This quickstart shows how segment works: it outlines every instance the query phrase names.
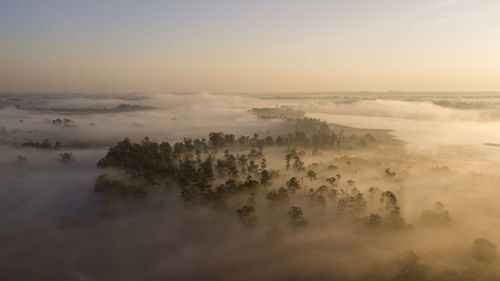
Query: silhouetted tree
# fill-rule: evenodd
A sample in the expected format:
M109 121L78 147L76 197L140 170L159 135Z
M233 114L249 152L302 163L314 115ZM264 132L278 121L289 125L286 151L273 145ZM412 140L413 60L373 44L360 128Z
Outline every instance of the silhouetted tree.
M73 156L71 152L65 152L60 154L59 155L59 160L63 162L67 162L72 160L73 158Z
M498 254L497 245L489 240L485 238L479 238L474 240L473 247L472 245L471 252L472 258L480 262L488 264L494 262L499 259L498 258Z
M297 177L293 177L288 181L286 183L287 188L291 194L295 194L297 190L299 190L301 187L299 181L295 178Z
M278 136L276 139L275 144L279 146L285 145L284 144L284 142L282 138L280 137L282 136Z
M297 227L301 227L306 225L307 223L308 222L304 219L302 209L299 207L295 206L291 206L288 211L287 214L290 218L290 223L291 221L292 226Z
M298 156L295 156L294 159L293 168L298 170L302 170L306 169L304 167L304 162L302 162Z
M316 174L313 170L309 170L307 173L307 176L311 181L316 179Z
M271 180L271 176L269 172L265 169L261 171L261 176L260 181L261 179L261 184L265 185L269 184Z
M326 178L326 180L330 185L334 186L336 183L337 179L334 177L330 177Z

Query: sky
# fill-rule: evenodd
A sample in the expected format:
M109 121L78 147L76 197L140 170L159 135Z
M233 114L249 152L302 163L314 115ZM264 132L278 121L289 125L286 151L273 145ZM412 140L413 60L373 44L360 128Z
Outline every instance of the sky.
M178 1L92 0L0 0L0 92L78 92L89 93L144 92L294 92L341 91L500 91L500 0L352 0L347 1L293 0L246 1L230 0L184 0Z

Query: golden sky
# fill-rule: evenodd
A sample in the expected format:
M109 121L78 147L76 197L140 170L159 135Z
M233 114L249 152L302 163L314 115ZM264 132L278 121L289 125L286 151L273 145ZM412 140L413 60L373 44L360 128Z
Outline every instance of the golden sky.
M264 1L135 1L131 0L113 1L4 1L0 2L0 92L165 92L174 91L243 92L376 91L396 90L409 91L500 91L500 1L444 0L382 1L300 1L296 0Z

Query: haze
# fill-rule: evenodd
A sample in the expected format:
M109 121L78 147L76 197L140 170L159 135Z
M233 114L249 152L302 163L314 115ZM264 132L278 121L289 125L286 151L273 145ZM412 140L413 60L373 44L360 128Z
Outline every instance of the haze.
M476 1L465 0L377 1L191 1L46 1L25 0L21 1L0 1L0 92L88 92L92 93L190 91L226 92L347 91L367 90L372 91L400 90L409 91L495 91L500 89L500 3L494 0Z
M500 279L500 123L500 2L459 0L379 1L154 1L0 0L0 280L31 281L190 281L194 280L221 281L492 281Z

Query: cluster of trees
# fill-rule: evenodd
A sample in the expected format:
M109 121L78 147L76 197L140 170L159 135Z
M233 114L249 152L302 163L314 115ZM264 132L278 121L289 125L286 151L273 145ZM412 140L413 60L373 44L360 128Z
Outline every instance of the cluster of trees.
M107 174L100 176L96 181L95 192L103 194L106 198L119 197L144 198L148 191L147 186L175 183L179 188L181 197L186 204L211 203L220 203L233 194L250 194L248 201L240 208L235 211L243 224L251 226L258 222L256 196L262 196L264 201L269 202L269 206L276 205L289 206L287 214L293 226L305 226L307 221L301 208L291 203L305 200L321 207L332 206L335 215L359 218L367 214L367 202L363 194L353 186L354 181L347 181L348 187L339 189L340 175L319 178L314 169L307 169L301 159L302 153L289 146L284 158L284 167L296 176L290 177L281 187L268 189L279 175L279 171L268 169L266 159L263 152L264 147L274 145L282 145L291 140L294 145L298 142L304 144L310 141L305 132L297 131L289 137L275 139L270 136L261 139L256 133L252 137L214 132L210 133L208 138L194 139L187 138L172 145L167 142L156 143L145 137L139 144L126 139L111 147L105 156L96 164L101 168L115 168L125 172L128 181L142 183L133 186ZM405 225L401 218L398 204L394 194L388 191L379 195L381 204L385 206L365 219L368 225L380 225L383 219L395 225L399 218L400 224ZM306 129L316 136L337 137L323 121L305 118L295 122L296 129ZM323 182L316 188L306 188L316 185L319 180ZM240 153L230 153L234 149ZM307 178L307 185L302 181ZM296 177L301 176L301 181Z
M432 210L423 210L421 215L420 218L420 222L426 225L433 226L443 226L448 225L451 219L450 216L449 211L445 209L444 205L440 202L436 202Z
M106 197L104 198L110 200L117 198L121 199L131 197L139 198L143 198L146 196L146 192L142 187L124 183L123 181L118 180L109 174L105 173L97 177L94 187L94 191L102 194Z
M498 259L498 254L497 245L489 240L485 238L479 238L475 239L471 248L471 254L472 258L479 262L489 264L496 262Z
M41 136L54 135L50 130L33 128L25 129L14 128L10 130L1 125L0 130L0 143L11 146L21 146L42 149L50 149L73 148L87 148L92 146L91 143L82 141L77 139L67 139L63 144L60 140L40 137ZM45 120L49 124L54 124L51 122L55 121L57 125L53 126L70 127L74 126L68 123L64 126L64 121L60 119L62 125L59 125L58 119L52 120ZM99 143L94 145L100 145ZM26 137L31 136L33 137Z
M284 106L280 106L282 107L268 108L254 108L250 111L253 113L259 118L264 119L289 119L302 118L305 116L305 112L288 107Z
M298 131L285 137L278 136L275 140L271 135L260 139L258 135L237 137L232 134L225 134L221 132L213 132L209 134L208 138L196 139L185 138L182 142L177 142L172 146L169 142L156 143L147 138L140 143L132 143L128 138L110 148L106 156L97 163L100 168L113 167L121 169L135 176L141 176L147 178L154 178L160 176L180 175L186 180L207 182L206 178L200 180L200 172L204 175L214 173L207 171L202 172L202 162L206 162L204 166L205 170L214 165L218 174L222 176L230 176L235 177L242 173L256 174L260 172L264 179L270 172L265 169L265 159L262 163L256 162L263 158L262 150L265 146L280 145L292 146L309 143L309 138L302 132ZM293 167L298 170L304 169L304 164L300 159L299 155L294 149L286 156L287 168ZM227 149L234 146L252 147L252 151L246 155L235 155L228 153ZM222 159L215 160L213 156L222 149L227 150ZM312 119L303 119L308 121L297 121L298 127L304 127L309 122L318 123ZM327 126L320 125L321 128L325 128L329 130ZM330 137L337 138L333 133ZM262 174L262 170L267 171Z
M338 181L336 177L328 177L324 180L330 185L328 186L324 184L316 188L310 188L307 193L298 192L306 189L306 185L300 182L295 176L286 181L284 186L269 191L265 193L265 199L271 204L268 206L290 206L287 215L290 216L292 226L304 226L308 223L304 217L304 213L301 208L291 204L294 202L308 202L303 199L308 199L311 206L323 208L325 210L330 209L332 214L338 217L344 217L353 219L360 222L369 227L385 227L402 230L410 228L401 216L401 212L397 197L393 192L389 191L382 192L379 188L370 188L367 196L351 184L343 188L337 185ZM252 226L258 221L257 210L255 203L255 194L252 193L250 198L237 212L240 219L244 224ZM312 178L311 184L319 179Z
M362 136L358 136L354 134L347 136L344 135L343 131L336 132L330 129L330 126L324 121L318 119L308 118L304 118L300 119L287 120L286 123L289 133L285 136L278 137L275 142L278 145L293 145L307 147L329 149L350 149L372 145L377 143L376 138L370 134L365 134Z
M226 194L252 189L260 185L264 186L270 183L273 177L277 176L278 172L267 169L266 160L261 150L252 149L246 154L232 154L226 149L221 157L217 158L217 149L234 144L232 135L225 135L221 133L211 133L208 142L204 139L186 139L182 142L178 142L171 146L168 142L156 143L146 138L140 143L132 143L128 138L111 147L105 157L98 161L98 167L102 168L113 167L124 171L133 178L145 179L150 183L174 181L181 187L181 195L186 202L198 200L205 201L219 200ZM98 188L96 192L105 192L104 188ZM218 185L214 185L218 181L223 181Z
M298 153L294 147L290 152L285 155L286 167L287 170L291 168L292 168L299 171L304 170L305 170L304 164L305 163L301 161L300 156L304 154L305 153L299 152Z
M69 162L73 160L73 154L70 152L62 152L64 153L60 153L59 156L58 160L62 162ZM26 156L22 155L17 155L15 164L16 163L20 164L25 163L29 160L28 159Z
M50 112L62 114L81 114L104 113L113 113L128 112L146 110L154 109L153 107L137 105L129 104L120 104L114 107L105 107L107 106L99 107L87 107L89 108L81 107L71 107L73 108L67 107L68 108L60 107L54 107L50 108L44 107L38 107L22 105L16 105L16 109L21 109L35 111L46 112Z
M73 154L70 152L64 152L59 154L59 160L63 162L68 162L72 160L73 158Z
M76 123L73 120L65 118L63 119L58 118L53 120L48 120L52 125L65 128L73 128L77 127Z
M53 145L52 142L50 139L46 138L41 142L35 142L31 140L22 144L23 146L28 147L32 147L42 149L55 149L57 150L62 148L63 146L61 142L60 141L56 141Z
M247 145L254 147L261 147L274 145L279 146L296 146L329 149L340 149L361 147L376 144L377 140L373 135L367 134L360 136L353 134L346 137L342 131L337 132L333 131L327 123L318 119L308 118L301 119L290 119L286 120L285 125L287 133L276 137L268 136L264 138L259 138L258 134L254 134L253 137L247 136L243 136L237 137L232 134L216 133L211 133L208 141L210 146L217 148L236 144ZM206 141L200 140L206 144Z

